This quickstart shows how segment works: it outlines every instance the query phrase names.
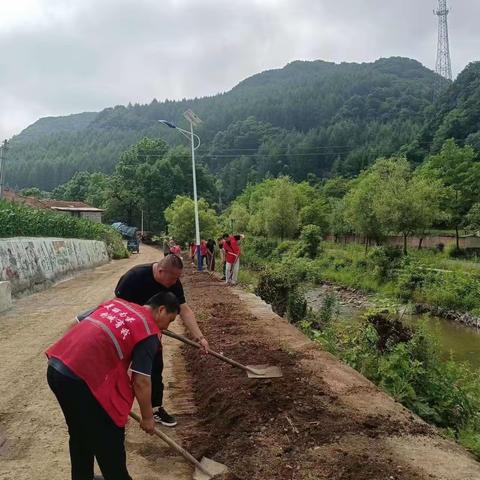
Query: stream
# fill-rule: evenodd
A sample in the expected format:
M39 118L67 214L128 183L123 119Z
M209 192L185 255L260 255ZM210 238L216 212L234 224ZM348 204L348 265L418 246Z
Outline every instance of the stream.
M441 349L446 359L451 355L455 360L469 363L474 369L480 369L480 329L469 327L453 321L429 315L410 315L404 314L401 321L410 326L414 326L421 321L425 321L439 343ZM339 304L339 321L358 321L365 312L372 304L367 296L346 291L330 286L322 286L309 289L305 295L309 307L315 311L321 308L326 295L333 292L337 297Z

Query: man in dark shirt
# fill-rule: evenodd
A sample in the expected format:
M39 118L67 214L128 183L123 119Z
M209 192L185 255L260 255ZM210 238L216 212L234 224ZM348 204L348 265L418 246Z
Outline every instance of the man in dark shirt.
M209 239L206 244L207 248L207 267L209 271L215 271L215 242L213 239Z
M115 295L120 298L143 306L153 295L163 291L174 293L180 304L180 317L195 340L201 344L204 353L208 353L208 342L204 337L197 323L195 315L186 302L182 285L180 281L180 277L183 271L183 261L178 255L170 254L158 262L151 264L138 265L132 268L121 277L115 289ZM152 404L154 408L154 415L155 421L164 425L174 427L177 423L175 417L168 414L163 407L163 392L164 388L162 376L163 366L163 354L160 346L154 360L154 366L152 372Z

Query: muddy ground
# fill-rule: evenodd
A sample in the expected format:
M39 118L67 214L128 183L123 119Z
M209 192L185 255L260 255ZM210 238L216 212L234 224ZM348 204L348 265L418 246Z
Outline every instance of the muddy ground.
M280 365L284 374L283 379L251 380L242 372L170 339L165 339L165 359L166 407L180 419L177 429L163 429L199 457L204 455L226 464L230 469L227 480L349 480L415 480L419 479L480 480L480 465L461 448L446 440L354 371L340 363L275 314L253 295L229 287L204 273L195 275L188 267L183 280L187 296L212 347L244 363ZM46 291L17 300L13 308L0 316L0 465L0 480L62 480L69 479L68 436L61 412L45 381L46 362L43 351L64 332L77 312L109 298L120 275L134 264L152 262L160 257L156 250L144 247L139 255L85 272ZM158 440L143 433L133 422L127 426L126 446L129 469L134 480L188 480L193 471L181 458ZM172 328L181 334L184 330L179 321Z
M231 472L229 480L259 480L272 479L299 480L330 479L354 480L476 479L480 478L480 465L456 446L440 438L436 431L378 390L375 386L352 370L342 365L273 313L255 297L224 285L204 274L189 274L184 281L190 305L199 313L199 321L213 348L245 364L266 364L282 366L283 378L266 380L249 379L245 374L211 357L199 360L192 349L183 349L192 378L200 424L204 426L203 432L183 433L194 454L209 456L229 466ZM447 465L446 458L455 465Z

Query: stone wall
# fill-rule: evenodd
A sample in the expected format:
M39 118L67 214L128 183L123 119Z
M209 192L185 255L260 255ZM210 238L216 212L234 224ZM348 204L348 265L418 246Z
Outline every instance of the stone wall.
M422 248L435 248L441 244L445 247L457 244L455 236L426 236L422 241ZM465 249L480 249L480 237L460 237L459 242L460 248ZM348 235L339 239L339 242L346 243L353 243L364 244L365 240L364 237L352 235ZM388 236L383 243L389 245L403 247L403 236ZM420 240L420 238L415 236L407 237L407 245L411 248L418 248ZM326 240L331 241L335 240L333 235L326 236Z
M0 281L10 281L12 296L39 290L48 286L54 282L76 271L101 265L109 261L105 244L101 241L73 239L20 237L0 239Z

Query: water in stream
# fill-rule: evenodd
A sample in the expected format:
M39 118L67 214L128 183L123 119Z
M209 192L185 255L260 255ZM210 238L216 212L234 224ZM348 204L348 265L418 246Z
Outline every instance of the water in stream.
M408 325L415 325L421 320L426 321L429 326L438 340L440 347L447 358L451 353L454 359L467 362L476 369L480 369L480 330L444 319L427 315L404 315L401 320ZM344 321L353 321L358 320L365 311L366 307L343 303L340 299L340 313L339 317ZM326 294L330 291L323 287L319 287L308 291L306 296L308 304L313 310L320 309Z

